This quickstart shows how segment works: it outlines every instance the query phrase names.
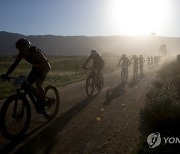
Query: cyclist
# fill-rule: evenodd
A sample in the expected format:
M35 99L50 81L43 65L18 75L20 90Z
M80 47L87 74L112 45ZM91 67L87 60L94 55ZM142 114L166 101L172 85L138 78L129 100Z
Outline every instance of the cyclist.
M145 61L145 60L141 54L139 57L139 61L140 73L141 75L143 72L143 64Z
M155 57L151 56L151 67L155 66L154 65L154 58Z
M135 55L134 54L130 61L130 64L133 59L134 63L134 71L133 69L134 73L134 78L138 73L138 57Z
M147 57L148 67L149 68L151 68L151 57Z
M124 68L128 70L129 62L129 60L125 54L122 54L122 56L119 61L118 64L119 67L122 60L122 67L126 67ZM128 72L128 71L127 70L127 72Z
M34 46L31 46L31 44L27 39L23 38L17 41L15 45L19 52L14 62L9 68L6 73L6 74L1 75L1 78L5 80L9 77L7 76L12 73L21 61L23 59L24 59L32 65L32 69L27 78L27 81L28 85L32 86L35 82L36 87L37 87L39 99L36 106L35 105L37 113L44 113L45 111L45 93L42 87L42 85L46 76L50 69L51 68L49 63L47 59L44 55L42 51Z
M97 51L93 49L92 51L91 49L91 54L86 61L83 67L85 70L88 63L92 58L93 62L93 66L92 67L96 70L97 74L98 81L100 81L101 76L101 72L103 68L105 63L104 62L104 61L100 55Z

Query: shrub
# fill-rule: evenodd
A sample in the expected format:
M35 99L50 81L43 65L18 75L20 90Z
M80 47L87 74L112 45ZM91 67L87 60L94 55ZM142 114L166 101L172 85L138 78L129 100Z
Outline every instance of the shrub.
M180 81L180 68L179 64L175 62L171 62L164 65L158 73L158 79L152 83L152 84L147 91L146 96L146 104L143 110L141 110L139 120L139 128L141 136L140 139L139 143L134 153L153 153L151 154L160 153L178 153L180 150L180 145L178 144L162 144L154 149L150 149L148 146L147 141L146 141L149 134L156 132L160 132L161 136L168 137L180 137Z

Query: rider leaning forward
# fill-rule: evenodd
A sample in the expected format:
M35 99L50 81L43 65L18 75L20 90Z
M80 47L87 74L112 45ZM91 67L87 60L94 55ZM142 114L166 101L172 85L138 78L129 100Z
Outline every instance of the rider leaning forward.
M31 46L31 43L26 39L24 38L17 40L16 45L15 45L19 52L14 62L9 68L6 73L1 76L1 78L6 79L7 79L8 75L10 75L15 69L21 61L23 59L24 59L33 66L27 78L27 83L32 86L34 84L36 85L38 92L39 100L37 103L36 109L38 113L42 113L45 112L45 93L43 87L42 89L42 85L46 77L46 76L50 69L51 68L49 63L47 59L41 50L34 46Z

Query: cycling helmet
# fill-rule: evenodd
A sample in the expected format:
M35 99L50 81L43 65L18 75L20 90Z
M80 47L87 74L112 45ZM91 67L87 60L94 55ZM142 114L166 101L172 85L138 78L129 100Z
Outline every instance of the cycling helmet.
M27 39L23 38L24 39L19 39L16 43L15 45L17 49L22 48L28 48L32 45L31 44Z
M93 49L92 51L91 49L91 54L93 55L97 54L97 51Z

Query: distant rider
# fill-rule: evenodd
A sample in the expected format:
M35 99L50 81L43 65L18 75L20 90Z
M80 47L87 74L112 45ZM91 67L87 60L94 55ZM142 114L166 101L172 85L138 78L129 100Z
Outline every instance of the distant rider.
M139 57L139 61L140 73L141 75L143 72L143 64L145 61L145 60L141 54Z
M135 77L138 73L138 57L135 55L134 54L130 61L130 65L133 60L134 64L134 67L133 72Z
M100 81L101 75L100 75L105 63L104 62L104 61L100 55L96 50L91 50L91 54L90 55L86 61L83 67L85 70L88 63L91 59L93 60L93 64L92 68L94 68L97 73L98 81Z
M129 60L125 54L122 54L122 56L119 61L118 64L119 67L122 61L122 67L125 67L128 71L129 61Z
M151 67L155 66L154 65L154 58L155 57L151 56Z
M148 67L149 68L151 68L151 57L147 57Z

